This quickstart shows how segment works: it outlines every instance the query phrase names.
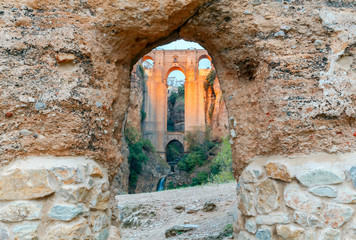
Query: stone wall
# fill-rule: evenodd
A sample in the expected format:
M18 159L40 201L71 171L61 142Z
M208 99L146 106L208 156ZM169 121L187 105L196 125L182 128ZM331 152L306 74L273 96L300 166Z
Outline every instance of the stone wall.
M108 208L109 198L109 185L107 172L92 160L79 157L66 158L48 157L37 157L15 161L0 171L0 239L4 240L13 239L59 239L94 239L101 240L108 239L110 230L111 212Z
M242 173L237 187L238 197L238 212L235 227L236 236L238 240L295 239L305 240L320 239L327 239L331 240L344 239L356 239L356 154L329 154L321 154L303 155L288 158L272 157L256 158Z
M209 52L218 75L230 122L229 126L234 132L232 148L234 159L234 168L236 178L252 158L261 155L284 155L324 151L331 153L355 150L355 92L355 40L356 32L354 17L356 13L351 0L343 1L336 5L324 0L307 1L243 0L228 0L146 1L138 0L113 2L109 1L11 0L0 2L0 32L1 86L0 119L1 145L0 166L4 166L19 157L44 155L65 156L88 156L112 171L107 172L112 179L123 160L121 153L121 130L129 104L131 67L143 56L157 46L179 38L198 42Z

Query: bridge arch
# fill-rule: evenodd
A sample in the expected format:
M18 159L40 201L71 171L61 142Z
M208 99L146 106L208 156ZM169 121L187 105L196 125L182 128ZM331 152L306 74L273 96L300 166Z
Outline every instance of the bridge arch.
M197 60L198 64L201 60L206 59L210 60L210 62L212 62L212 58L207 54L203 54L198 57L198 62Z
M178 66L174 66L170 67L166 74L165 78L167 81L167 79L172 72L177 70L182 72L186 78L186 72L184 68L184 67L177 65Z
M152 60L154 62L153 56L152 58L150 55L145 55L143 58L142 62L145 62L147 60Z
M211 59L206 50L154 50L150 53L144 55L142 61L150 61L154 60L154 64L152 70L146 72L148 76L146 83L146 99L144 109L146 116L143 125L143 131L145 136L149 137L151 141L162 158L166 159L166 147L169 142L174 139L179 141L185 148L184 133L192 131L205 131L205 126L204 97L205 97L203 84L205 80L203 72L206 73L211 70L199 71L197 59L206 59L210 61ZM174 74L179 80L184 80L184 121L179 121L184 124L184 129L180 132L174 132L168 131L168 98L173 91L177 91L176 87L168 88L169 78L173 75L172 72L177 70L185 76L181 76Z
M179 162L182 158L184 154L184 145L180 140L174 139L173 139L166 144L165 149L165 153L166 157L165 157L167 162L171 167L171 171L174 172L174 168Z

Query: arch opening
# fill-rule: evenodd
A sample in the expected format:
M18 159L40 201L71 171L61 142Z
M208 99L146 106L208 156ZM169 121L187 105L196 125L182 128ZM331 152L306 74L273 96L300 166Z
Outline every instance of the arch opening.
M212 68L212 64L210 59L206 58L203 58L199 60L199 69L210 69Z
M173 67L168 71L167 84L167 132L184 132L185 128L184 121L185 123L185 108L184 93L184 89L185 75L181 68Z
M148 58L145 60L144 59L142 64L143 68L149 70L147 69L152 69L154 65L154 60L150 57Z
M139 60L138 64L148 61L154 61L153 68L144 70L143 89L144 94L141 112L141 131L143 138L150 140L155 148L155 152L167 164L169 171L179 176L184 176L184 183L170 185L171 177L166 174L159 175L160 179L155 179L155 184L166 176L166 186L177 187L184 185L192 186L205 183L205 181L192 183L194 176L202 169L211 169L208 165L212 163L212 159L218 152L208 153L212 148L221 144L223 137L228 135L228 118L219 85L213 86L215 79L210 79L209 85L206 84L208 74L215 68L207 51L200 46L196 48L185 47L181 48L173 41L168 49L164 46L154 49ZM138 85L132 85L133 89L132 100L138 93ZM129 112L127 122L133 121ZM210 170L202 175L214 174ZM131 106L141 106L135 103ZM143 191L136 189L137 193ZM188 138L195 141L189 142ZM215 168L214 175L218 172ZM185 152L186 147L189 151Z
M176 140L171 140L166 146L166 161L171 167L171 172L174 172L175 170L175 166L180 162L184 155L184 147L182 143L180 141Z

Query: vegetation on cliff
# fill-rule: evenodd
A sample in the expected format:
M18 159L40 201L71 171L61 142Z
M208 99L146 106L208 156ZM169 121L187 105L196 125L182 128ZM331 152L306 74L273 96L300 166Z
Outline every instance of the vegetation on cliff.
M129 155L128 157L130 174L129 177L129 188L130 192L134 192L139 174L141 173L143 164L144 164L148 161L148 157L145 151L149 152L153 152L155 151L154 147L150 141L150 140L142 138L140 134L128 123L124 133L126 142L128 143L129 151Z
M204 82L204 88L206 92L206 99L211 98L211 102L210 106L208 103L210 101L206 101L205 111L209 113L208 114L209 118L211 119L214 113L215 106L215 102L216 96L214 89L214 83L217 76L216 77L216 72L213 68L206 77L205 81Z
M232 157L231 146L229 141L228 138L224 138L224 139L221 145L220 150L217 156L212 160L212 164L210 166L210 173L211 173L210 177L209 182L216 183L223 183L228 182L234 180L234 178L232 170Z
M227 137L220 143L213 142L206 136L203 142L199 142L199 135L190 133L185 140L188 142L188 153L184 155L182 159L178 164L178 168L186 177L185 183L179 183L169 182L167 188L170 189L200 185L208 183L225 183L234 180L232 169L232 161L231 146Z
M188 145L188 151L189 153L185 155L178 165L178 169L184 171L188 172L192 172L196 166L201 166L205 163L208 158L209 154L209 152L215 145L215 143L210 140L209 133L205 136L203 142L199 141L199 134L195 133L192 133L188 132L186 136L186 140Z
M178 91L177 92L173 92L169 95L168 100L168 107L167 126L167 131L184 131L184 127L180 126L178 126L184 124L184 85L178 87Z
M206 77L205 81L204 82L204 88L206 92L209 88L211 88L213 89L214 82L216 78L216 72L213 68Z

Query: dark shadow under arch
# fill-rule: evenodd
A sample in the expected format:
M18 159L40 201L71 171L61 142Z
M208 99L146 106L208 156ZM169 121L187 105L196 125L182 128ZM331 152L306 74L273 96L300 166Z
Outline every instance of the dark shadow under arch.
M167 163L171 166L171 170L174 171L174 166L177 165L182 158L184 154L184 146L180 141L176 140L171 140L171 141L167 143L165 150L166 154L166 159Z

